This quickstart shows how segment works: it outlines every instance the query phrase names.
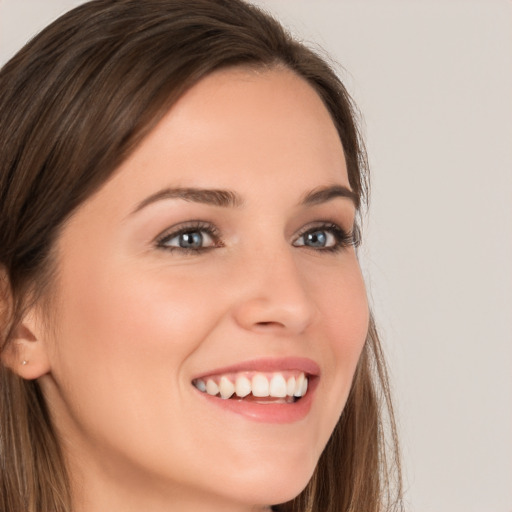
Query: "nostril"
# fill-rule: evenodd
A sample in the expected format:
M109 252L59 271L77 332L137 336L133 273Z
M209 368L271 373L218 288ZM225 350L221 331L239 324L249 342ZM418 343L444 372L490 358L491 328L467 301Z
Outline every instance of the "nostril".
M256 328L260 328L265 329L276 327L274 328L280 328L285 327L285 324L280 322L274 321L263 321L261 322L257 322L255 325Z

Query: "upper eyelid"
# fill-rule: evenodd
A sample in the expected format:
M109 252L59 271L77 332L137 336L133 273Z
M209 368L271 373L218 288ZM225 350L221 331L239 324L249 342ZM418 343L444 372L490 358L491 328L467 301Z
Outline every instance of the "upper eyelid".
M184 222L172 227L167 228L154 238L158 239L172 235L177 235L184 232L197 230L200 231L202 230L220 234L220 230L212 223L206 221L196 220ZM330 227L337 228L344 231L348 231L337 222L325 219L326 220L319 220L308 223L302 227L297 232L297 236L300 236L315 228L326 228Z
M204 231L217 240L222 237L218 228L214 224L201 221L188 221L188 222L180 224L176 226L168 228L155 237L154 242L158 245L164 241L164 240L178 236L183 233L197 231Z
M217 227L212 223L204 221L198 220L193 220L189 221L186 221L173 226L167 228L160 233L156 238L175 234L179 234L183 232L198 230L199 231L203 230L206 231L219 231Z
M333 229L337 229L342 232L349 233L353 231L356 225L352 225L349 229L346 228L338 222L331 220L323 219L325 220L320 220L309 223L302 227L298 232L297 236L302 236L310 231L317 229L327 229L331 228Z

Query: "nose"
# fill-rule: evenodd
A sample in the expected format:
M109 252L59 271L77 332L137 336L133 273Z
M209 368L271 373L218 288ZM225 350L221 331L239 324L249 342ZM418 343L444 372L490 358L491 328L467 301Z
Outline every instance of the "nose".
M293 249L289 248L268 254L260 251L244 262L239 273L237 299L233 309L233 315L237 324L247 330L262 332L269 332L282 335L299 334L305 331L314 319L316 308L313 298L308 291L308 285L306 277L299 269L291 253Z

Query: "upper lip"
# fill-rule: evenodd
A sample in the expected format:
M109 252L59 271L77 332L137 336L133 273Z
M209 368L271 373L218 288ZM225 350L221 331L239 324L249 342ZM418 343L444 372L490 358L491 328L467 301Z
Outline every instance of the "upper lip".
M213 369L196 376L195 379L203 379L209 376L223 374L247 371L268 372L275 372L291 370L296 370L301 371L311 376L319 376L320 372L320 367L316 362L308 358L298 357L280 357L278 358L259 358L245 361L219 368Z

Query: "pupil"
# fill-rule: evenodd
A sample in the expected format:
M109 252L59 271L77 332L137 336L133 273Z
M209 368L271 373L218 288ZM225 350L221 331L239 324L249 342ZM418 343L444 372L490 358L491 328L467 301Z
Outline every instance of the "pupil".
M324 247L326 243L327 238L325 232L321 231L311 233L307 234L307 241L308 245L315 247Z
M189 233L182 233L180 241L180 247L185 248L197 248L201 247L202 243L202 237L201 233L197 232L191 232Z

